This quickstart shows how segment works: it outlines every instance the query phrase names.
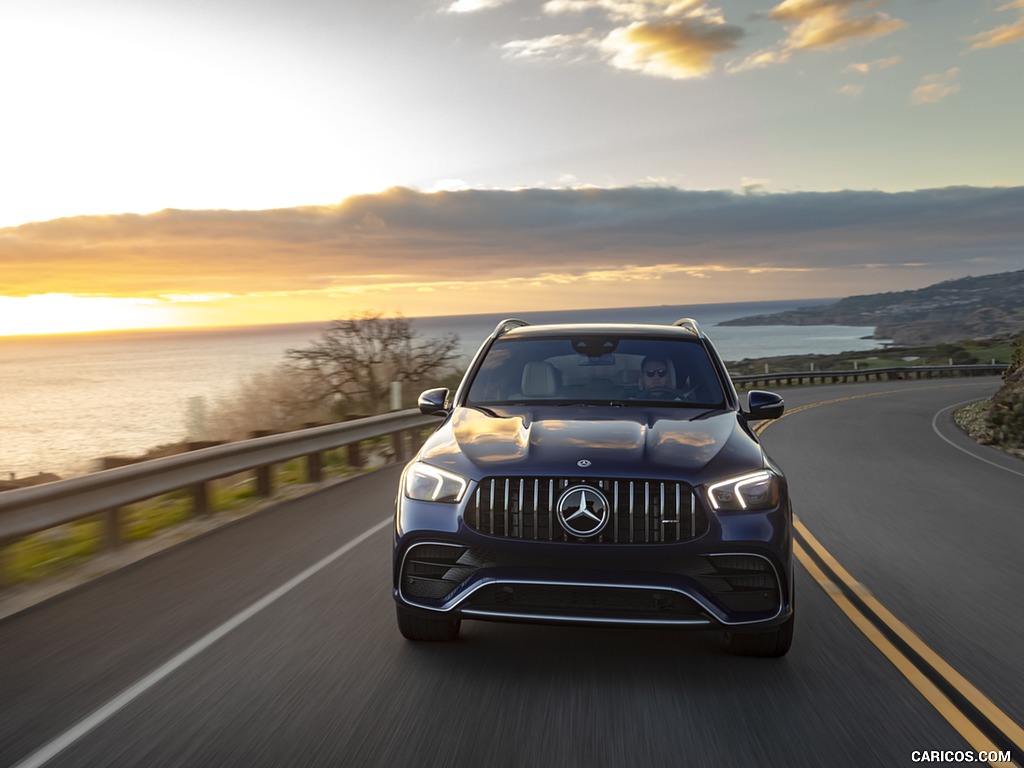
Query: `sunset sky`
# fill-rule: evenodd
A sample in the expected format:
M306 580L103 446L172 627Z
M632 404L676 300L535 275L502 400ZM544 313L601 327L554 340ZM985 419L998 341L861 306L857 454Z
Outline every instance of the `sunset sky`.
M0 19L0 335L175 325L231 325L330 319L366 309L416 316L491 311L824 297L919 287L947 278L1024 268L1024 0L135 0L4 0Z

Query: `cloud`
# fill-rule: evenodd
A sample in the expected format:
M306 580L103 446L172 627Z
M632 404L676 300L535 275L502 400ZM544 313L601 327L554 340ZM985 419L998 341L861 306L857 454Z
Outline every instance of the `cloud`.
M610 19L617 22L639 22L654 19L665 19L686 16L724 23L719 10L707 8L705 0L548 0L543 7L544 12L551 15L571 13L581 13L593 10L602 11Z
M960 85L955 81L960 72L959 68L952 68L944 73L926 76L918 87L911 93L910 102L916 105L931 104L936 103L955 93L960 92Z
M875 4L869 0L785 0L769 12L769 18L786 23L796 23L785 44L787 50L794 51L831 47L852 39L884 36L904 27L906 22L889 17L886 13L869 10Z
M867 74L875 69L883 69L891 67L902 62L902 56L895 56L876 60L872 62L868 62L852 63L843 69L843 73L850 73Z
M445 9L451 13L468 13L497 7L511 1L509 0L455 0Z
M610 23L618 25L609 31L589 27L579 32L564 32L536 38L512 40L501 45L505 58L532 61L578 61L598 56L614 67L663 78L684 79L704 76L714 69L714 60L717 55L735 49L745 33L742 28L726 23L720 10L707 5L706 0L548 0L543 7L545 14L555 17L592 12L603 14Z
M768 12L768 18L786 25L790 28L786 38L780 44L756 52L729 66L729 71L736 72L759 68L788 61L793 53L841 47L847 43L858 40L868 40L887 35L905 27L906 23L874 9L877 4L876 0L784 0Z
M851 290L886 290L890 273L920 263L918 284L965 274L1019 269L1024 230L1024 188L951 188L903 193L861 192L748 194L655 188L483 190L425 193L402 188L350 198L336 205L261 211L164 211L157 214L78 217L0 229L0 295L19 296L48 293L145 298L231 296L256 298L277 296L344 297L403 294L426 286L442 292L437 311L456 312L463 290L496 295L506 286L592 285L584 294L592 307L627 300L627 289L662 304L683 281L704 274L702 291L721 290L720 301L735 300L737 286L755 272L761 276L749 289L780 298L801 295L845 295ZM514 300L525 304L544 293L525 291ZM853 288L851 279L876 281ZM881 265L868 275L865 265Z
M713 68L716 55L736 48L745 33L742 29L732 25L706 22L702 19L687 19L659 24L639 22L614 30L600 45L609 56L611 64L617 68L636 71L659 77L682 79L706 76Z
M864 86L860 84L847 84L838 88L838 92L843 95L855 98L860 96L863 92Z
M558 34L532 39L509 41L502 46L506 58L512 59L538 61L573 61L578 60L584 56L588 48L594 47L591 29L577 34Z
M978 50L992 48L1024 40L1024 0L1013 0L997 8L998 11L1016 10L1018 14L1017 20L974 35L967 39L973 43L969 50Z

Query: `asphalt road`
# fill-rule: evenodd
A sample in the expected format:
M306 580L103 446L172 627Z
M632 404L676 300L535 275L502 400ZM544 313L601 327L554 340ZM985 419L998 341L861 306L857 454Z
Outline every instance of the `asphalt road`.
M138 564L0 622L0 766L413 766L875 766L914 765L915 751L976 751L970 733L980 733L1022 765L1024 743L1014 742L1024 718L1024 525L1024 463L972 444L948 425L948 406L992 394L996 378L862 384L785 390L790 414L766 427L762 440L787 473L801 525L797 631L792 651L780 661L728 657L717 633L546 627L466 622L456 644L411 644L398 635L390 592L389 518L398 470L388 469L277 507ZM879 605L912 634L910 644L877 615ZM961 676L949 682L945 664Z

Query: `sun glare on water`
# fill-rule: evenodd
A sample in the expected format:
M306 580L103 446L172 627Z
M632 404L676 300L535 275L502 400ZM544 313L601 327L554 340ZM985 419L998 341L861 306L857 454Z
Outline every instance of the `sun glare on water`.
M0 336L55 334L176 326L173 310L155 299L84 296L54 293L19 297L0 296Z

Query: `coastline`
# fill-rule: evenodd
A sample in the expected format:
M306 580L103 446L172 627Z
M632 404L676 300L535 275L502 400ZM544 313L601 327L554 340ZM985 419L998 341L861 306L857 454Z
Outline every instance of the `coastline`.
M822 371L847 369L855 367L881 367L911 364L920 365L944 365L954 361L953 354L958 362L996 362L1009 363L1013 348L1005 342L989 340L976 340L960 345L943 344L911 347L893 346L875 350L857 350L834 354L815 353L754 358L726 362L731 374L740 375L764 372L766 366L774 372L794 372L811 370ZM94 471L185 452L226 441L196 441L187 439L167 441L143 450L120 452L116 455L96 456L88 460ZM41 472L28 476L0 481L0 491L62 479L57 472Z
M98 456L141 456L154 446L225 437L217 432L218 415L236 408L242 394L272 381L278 387L286 349L305 347L326 328L327 322L264 326L254 329L141 333L125 332L34 340L0 340L0 370L5 380L5 396L0 402L0 479L26 477L46 473L68 477L93 473ZM736 359L757 355L877 349L877 342L862 339L871 328L726 328L718 325L722 320L754 312L807 305L807 301L691 305L555 311L551 313L525 313L533 323L560 321L670 323L682 316L696 316L725 358ZM461 354L465 362L499 321L515 313L503 312L492 315L463 315L410 319L419 337L436 337L451 331L459 336ZM406 404L414 406L416 393L404 392Z

